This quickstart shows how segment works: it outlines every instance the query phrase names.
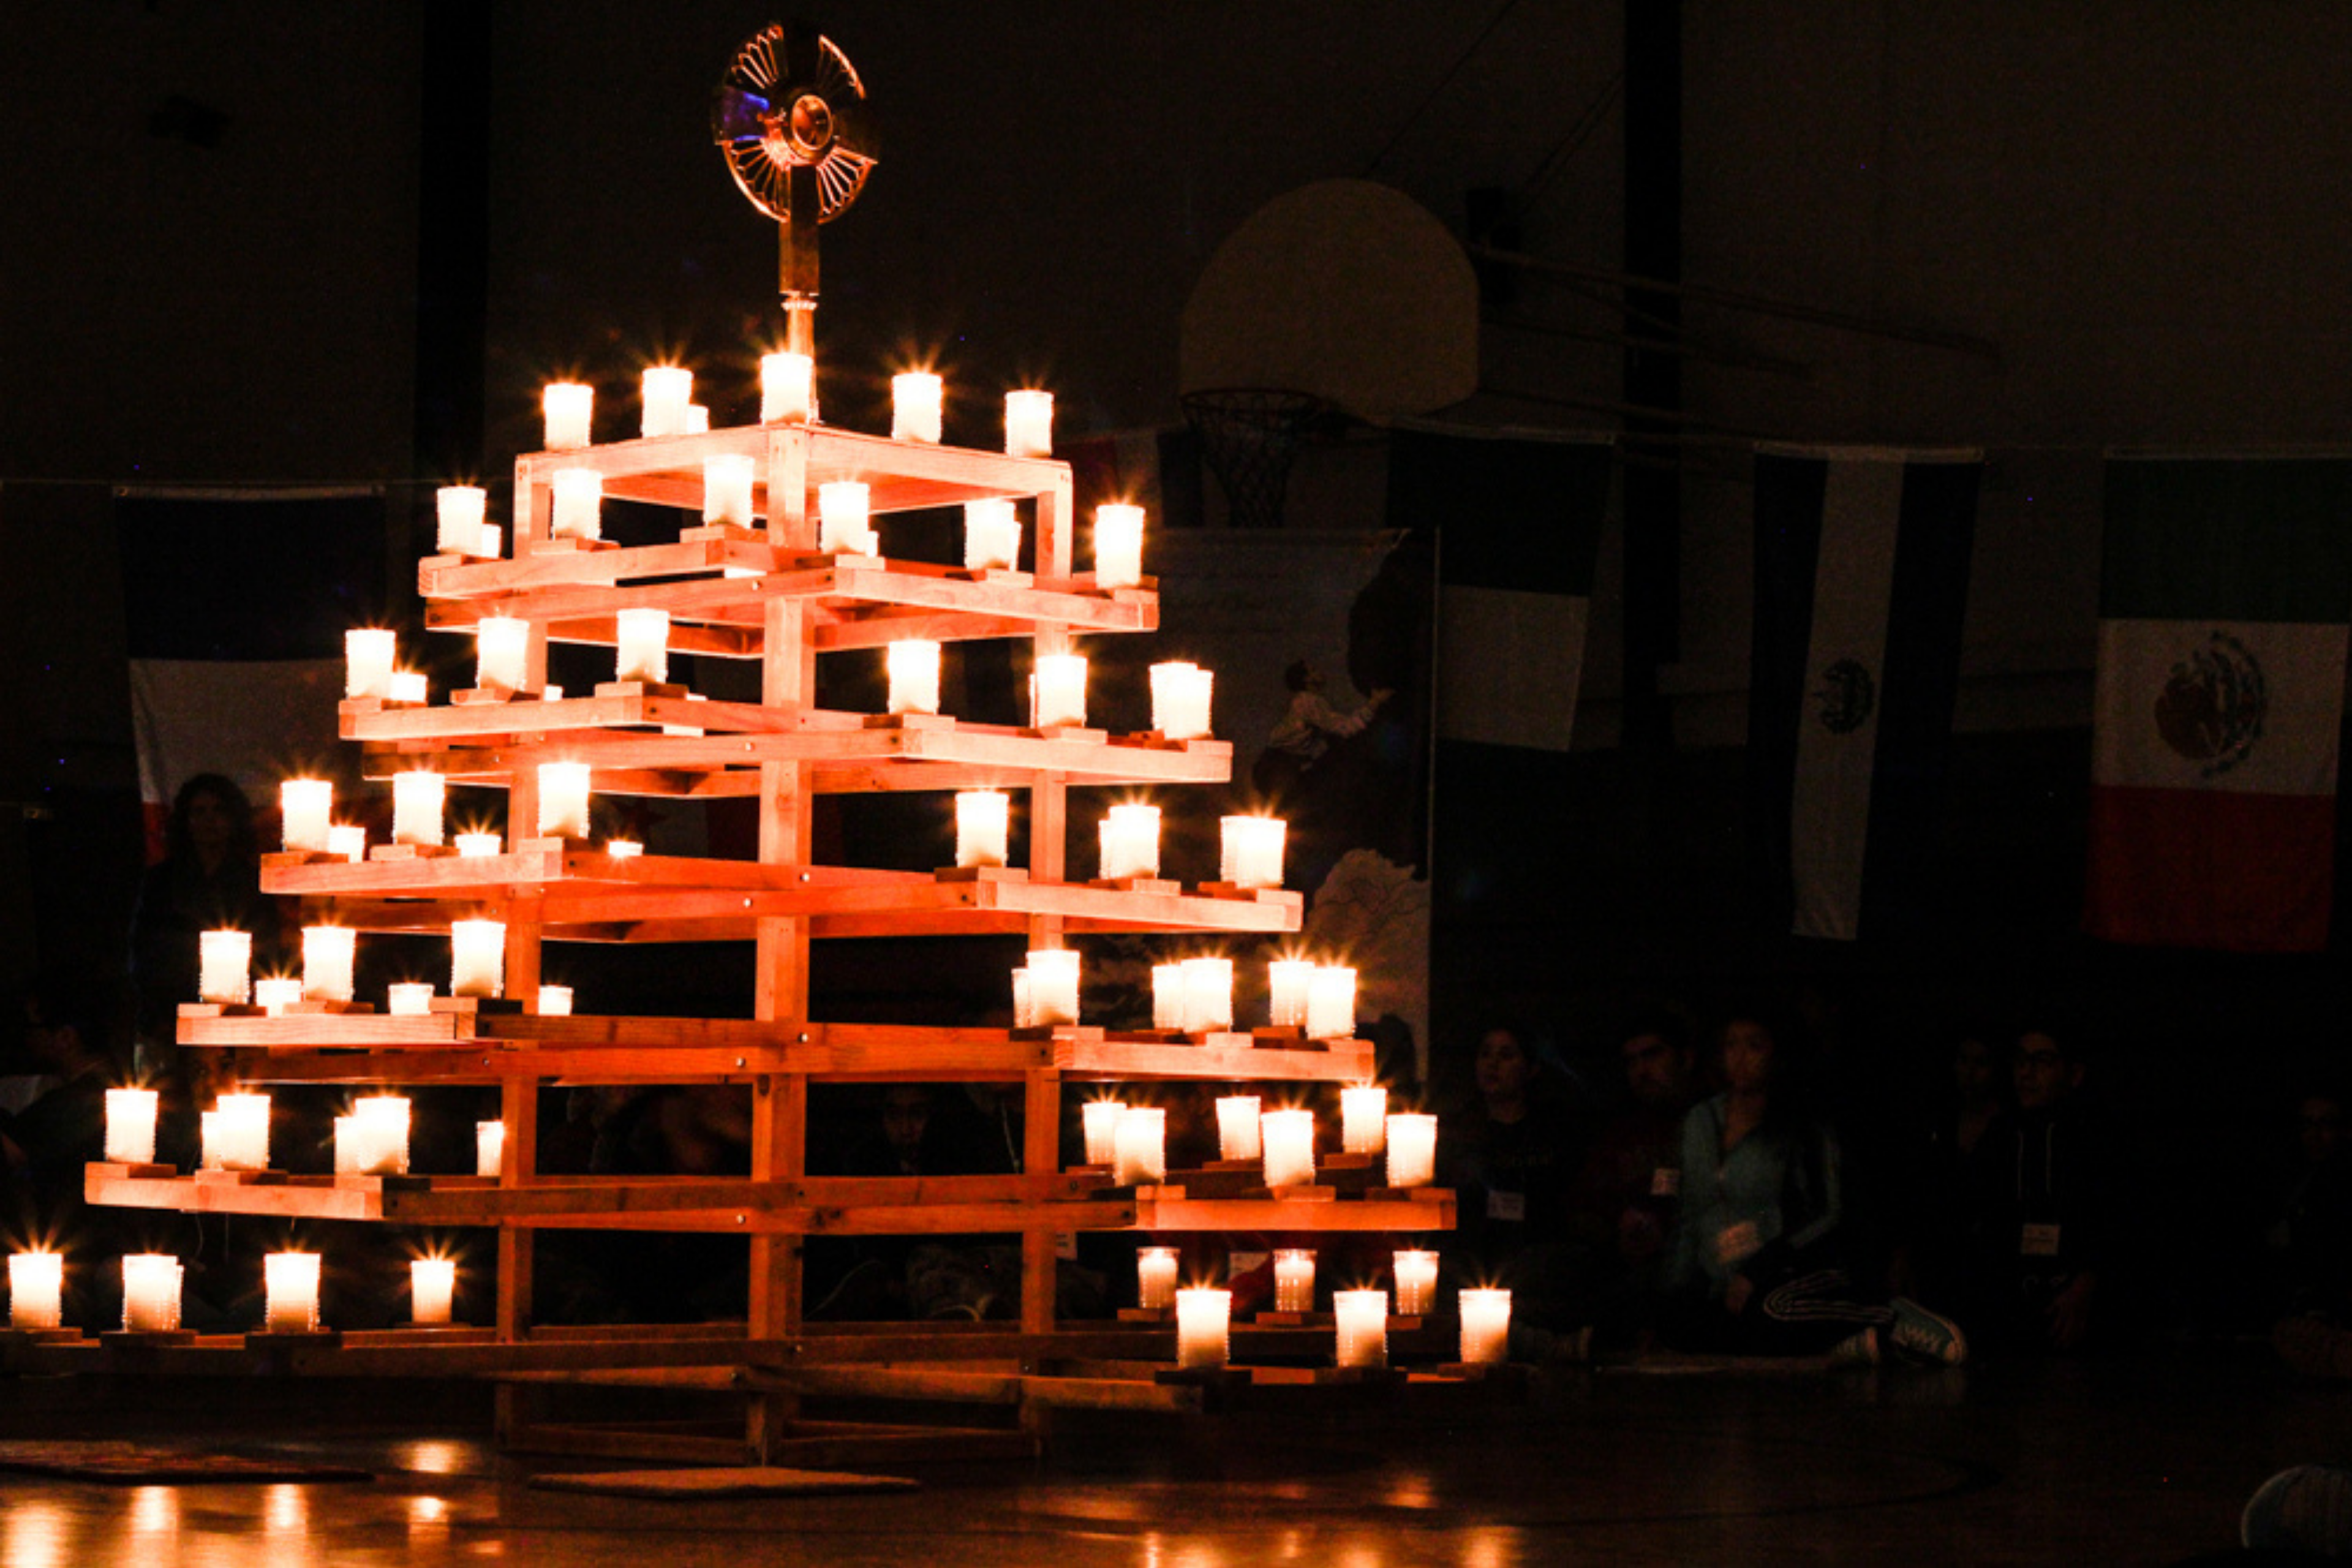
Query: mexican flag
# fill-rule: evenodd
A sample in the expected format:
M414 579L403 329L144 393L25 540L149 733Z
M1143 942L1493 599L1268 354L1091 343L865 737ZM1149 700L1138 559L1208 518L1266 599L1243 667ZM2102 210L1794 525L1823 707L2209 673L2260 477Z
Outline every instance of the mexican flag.
M2116 942L2258 952L2315 952L2326 942L2334 864L2335 798L2352 588L2352 459L2112 458L2107 465L2085 924L2091 934Z

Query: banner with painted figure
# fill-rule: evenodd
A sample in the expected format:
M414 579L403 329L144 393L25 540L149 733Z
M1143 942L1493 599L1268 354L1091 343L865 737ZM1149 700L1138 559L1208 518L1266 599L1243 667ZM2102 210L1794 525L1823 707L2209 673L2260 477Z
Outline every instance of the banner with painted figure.
M2231 459L2111 458L2106 472L2085 925L2090 933L2114 942L2255 952L2312 952L2326 946L2331 916L2338 754L2352 589L2352 458Z

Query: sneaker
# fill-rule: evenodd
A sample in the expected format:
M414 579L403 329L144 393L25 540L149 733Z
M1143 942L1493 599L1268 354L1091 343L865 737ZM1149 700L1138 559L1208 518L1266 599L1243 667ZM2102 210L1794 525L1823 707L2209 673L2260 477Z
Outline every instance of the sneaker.
M1865 1328L1834 1346L1828 1353L1828 1365L1833 1369L1854 1367L1875 1367L1882 1358L1878 1330L1874 1326Z
M1888 1331L1895 1347L1914 1359L1943 1365L1959 1365L1967 1362L1967 1341L1957 1323L1906 1298L1896 1297L1889 1303L1895 1315Z

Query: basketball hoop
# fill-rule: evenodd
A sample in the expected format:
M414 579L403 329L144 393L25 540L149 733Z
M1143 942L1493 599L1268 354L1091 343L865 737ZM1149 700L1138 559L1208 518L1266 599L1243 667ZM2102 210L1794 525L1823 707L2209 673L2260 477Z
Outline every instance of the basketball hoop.
M1184 393L1181 402L1188 424L1202 438L1205 458L1227 496L1233 526L1270 529L1280 525L1289 469L1311 424L1328 408L1323 400L1308 393L1270 388L1213 388Z

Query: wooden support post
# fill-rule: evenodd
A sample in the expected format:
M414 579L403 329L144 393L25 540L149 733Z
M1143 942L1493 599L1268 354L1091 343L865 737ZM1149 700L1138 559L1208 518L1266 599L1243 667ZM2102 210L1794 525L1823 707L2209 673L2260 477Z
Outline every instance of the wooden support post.
M504 1224L498 1230L497 1301L497 1335L501 1342L516 1342L526 1337L533 1313L534 1230ZM526 1186L536 1174L537 1079L509 1077L501 1085L501 1117L505 1131L500 1187ZM494 1416L499 1441L509 1444L530 1420L530 1392L513 1384L500 1384L495 1394Z
M1026 1075L1023 1163L1032 1201L1044 1196L1044 1183L1060 1171L1061 1163L1059 1132L1061 1078L1057 1071L1032 1071ZM1055 1324L1058 1235L1050 1222L1040 1225L1034 1219L1023 1236L1022 1326L1024 1335L1051 1334ZM1034 1365L1024 1363L1025 1372L1039 1370Z
M765 522L769 543L779 548L803 552L814 552L817 543L816 531L809 512L807 482L809 438L805 426L777 426L770 432L766 447L764 473L767 505Z

